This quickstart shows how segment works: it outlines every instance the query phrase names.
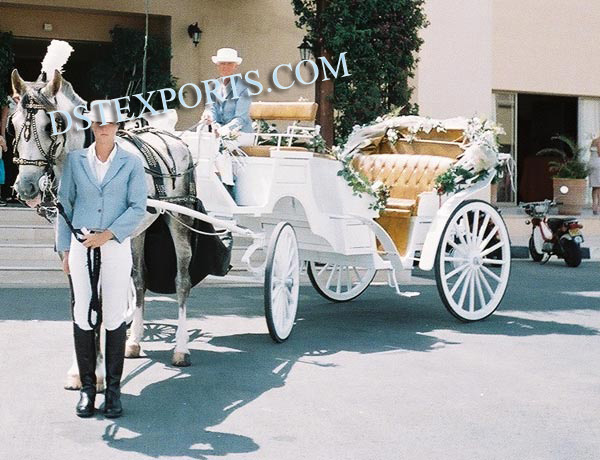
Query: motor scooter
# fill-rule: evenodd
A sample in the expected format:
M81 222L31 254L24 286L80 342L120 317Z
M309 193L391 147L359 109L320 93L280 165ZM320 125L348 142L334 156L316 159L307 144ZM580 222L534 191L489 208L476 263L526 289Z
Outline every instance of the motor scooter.
M584 241L582 230L583 226L579 224L577 218L572 217L558 218L547 218L550 208L557 205L556 201L548 200L536 202L523 203L519 204L531 218L525 222L532 225L532 231L528 245L530 254L533 260L545 264L553 254L564 260L567 266L576 267L580 265L582 258L581 245Z

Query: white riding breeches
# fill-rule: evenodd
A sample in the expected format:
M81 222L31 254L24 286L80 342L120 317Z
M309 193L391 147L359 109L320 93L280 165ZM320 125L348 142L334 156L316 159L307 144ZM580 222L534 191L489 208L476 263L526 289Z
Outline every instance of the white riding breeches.
M100 247L101 253L100 278L98 287L102 305L102 315L104 328L110 331L116 329L125 321L128 304L128 296L132 266L131 243L130 238L126 238L121 244L114 240L110 240ZM74 310L73 314L75 323L83 330L91 330L92 328L88 322L88 315L91 296L91 287L87 264L87 255L88 249L73 236L71 242L69 256L69 265L74 295Z

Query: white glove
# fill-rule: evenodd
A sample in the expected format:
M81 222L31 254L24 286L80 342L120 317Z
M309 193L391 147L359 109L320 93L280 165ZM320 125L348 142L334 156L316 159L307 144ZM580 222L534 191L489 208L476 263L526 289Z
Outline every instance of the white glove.
M201 122L203 122L207 124L209 124L213 122L212 115L210 112L207 111L203 113L201 117Z
M223 126L217 129L217 133L220 137L224 137L228 136L231 132L230 128L226 126Z

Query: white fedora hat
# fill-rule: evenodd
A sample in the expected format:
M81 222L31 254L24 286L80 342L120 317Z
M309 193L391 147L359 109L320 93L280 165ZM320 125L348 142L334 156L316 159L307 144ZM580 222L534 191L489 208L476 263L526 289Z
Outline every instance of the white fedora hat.
M216 64L222 62L234 62L239 65L242 61L242 58L239 57L237 50L230 48L222 48L217 51L216 56L212 56L212 61Z
M118 119L115 108L111 100L95 100L90 103L90 109L87 115L93 123L94 122L102 123L103 121L109 123L118 123ZM104 121L102 118L102 113L104 116Z

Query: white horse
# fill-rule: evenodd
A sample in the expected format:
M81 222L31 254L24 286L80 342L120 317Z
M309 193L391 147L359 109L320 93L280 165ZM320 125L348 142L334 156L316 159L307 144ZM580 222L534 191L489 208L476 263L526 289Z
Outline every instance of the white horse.
M26 201L30 206L53 199L67 153L84 147L85 133L74 128L63 134L53 136L48 111L61 110L71 113L76 106L86 103L74 91L71 85L57 70L50 81L25 82L15 68L11 76L13 90L22 98L11 120L15 135L15 161L19 166L19 173L14 188L19 198ZM188 343L189 337L186 322L186 304L191 286L189 267L191 256L191 231L176 220L192 225L190 217L180 215L176 219L165 213L164 218L172 237L177 258L177 272L175 281L179 313L176 342L171 364L177 366L189 366L190 362ZM184 199L190 196L193 179L193 166L189 150L183 142L173 137L144 132L137 135L162 157L158 162L167 199ZM144 237L147 229L160 215L148 213L132 236L133 269L132 274L135 287L136 305L126 349L126 357L132 358L139 357L141 352L140 343L143 337L143 316L145 287L143 274L144 260ZM155 196L155 183L144 156L131 141L120 139L121 146L139 155L146 167L147 174L148 196ZM67 389L79 389L80 385L76 361L68 372ZM101 354L97 364L98 383L102 381L104 375Z

